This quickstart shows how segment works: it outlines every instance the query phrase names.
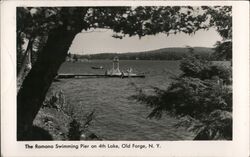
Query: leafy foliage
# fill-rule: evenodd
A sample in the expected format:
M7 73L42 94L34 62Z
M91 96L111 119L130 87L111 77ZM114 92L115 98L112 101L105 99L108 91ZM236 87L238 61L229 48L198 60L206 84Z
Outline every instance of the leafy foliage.
M100 28L111 29L115 32L123 35L127 34L130 36L137 35L140 37L147 35L154 35L158 33L175 34L179 32L190 34L194 33L200 29L207 29L211 27L215 27L224 39L230 39L232 35L232 26L231 7L223 6L208 7L172 6L140 6L135 8L127 7L69 7L65 8L61 7L17 7L17 54L18 62L22 61L25 56L22 46L25 40L38 42L40 46L39 50L41 51L46 42L46 38L53 29L63 26L67 28L70 31L80 32L83 30L87 30L91 28ZM115 34L114 37L118 36L120 38L123 36ZM20 62L17 69L19 70ZM38 56L36 54L32 56Z
M216 59L223 60L232 60L232 42L230 41L226 41L224 42L218 42L214 45L217 46L213 49L215 50L214 54L216 58Z
M46 40L41 42L40 52L37 61L25 79L17 97L17 115L18 123L17 140L25 139L34 118L40 108L51 83L56 73L67 54L68 49L75 35L83 30L87 30L93 28L99 28L112 29L115 33L130 36L137 35L140 37L147 35L154 35L158 33L175 34L179 32L190 34L194 33L198 30L203 29L208 29L211 27L215 27L224 39L231 39L232 27L231 6L204 7L176 6L140 6L135 8L129 7L38 7L17 7L17 53L23 55L22 46L24 40L33 41L37 38L41 37ZM186 90L194 94L198 93L208 95L204 90L210 87L216 87L214 81L199 80L199 78L193 78L191 79L183 77L184 88L181 84L176 83L176 87L170 90L170 94L176 90L185 96ZM191 113L191 115L196 114L191 109L184 111L186 103L182 103L178 100L176 103L179 107L178 113L181 115ZM214 101L219 102L227 109L229 105L223 97L219 95L215 95L210 98L220 98L222 99L207 101L215 105ZM205 102L205 100L190 96L190 98L184 101L195 103L189 107L197 108L199 102ZM164 108L166 105L155 105L159 108ZM171 100L173 105L175 100ZM164 104L163 102L158 104Z
M156 94L152 95L146 95L141 89L138 95L133 96L133 98L146 104L154 110L147 116L150 118L161 118L163 112L165 112L172 116L180 118L181 117L188 117L189 121L188 124L186 120L179 123L179 126L184 126L189 128L197 133L196 140L207 139L232 139L232 100L231 77L231 70L222 66L216 66L211 62L197 58L196 56L192 56L183 60L181 64L181 69L183 72L180 76L174 77L171 85L165 91L158 88L154 88Z
M71 123L70 121L70 125L68 135L68 139L71 140L77 141L75 140L80 140L81 134L79 121L78 123L74 118Z
M209 77L208 75L209 67L211 66L211 62L208 61L203 59L200 59L200 57L196 55L192 55L186 58L185 58L181 61L180 68L183 72L183 76L191 76L196 78L200 78L204 80L205 78Z
M232 111L232 92L230 88L218 85L216 81L209 80L203 81L197 78L183 77L184 78L179 78L175 80L175 81L166 91L162 91L157 88L155 90L156 95L150 95L152 96L145 95L141 93L135 97L137 99L141 101L146 102L149 106L154 108L153 112L149 116L149 118L155 117L160 118L162 111L166 111L173 115L177 115L182 116L189 115L195 118L204 118L208 116L212 111L217 109L220 110Z
M207 10L206 14L211 17L210 24L210 26L215 26L217 30L223 39L226 40L232 39L232 7L228 6L223 7L217 6L216 6L213 8L208 7L206 6L201 7L206 10Z
M225 139L232 140L232 112L227 111L223 110L216 110L212 112L211 113L203 122L206 125L201 125L204 126L200 128L200 130L194 140L205 140L210 139L223 140Z
M232 84L232 79L231 81L232 75L232 70L230 66L222 65L216 65L216 64L212 62L202 58L200 56L194 55L190 55L192 56L187 57L181 61L180 68L183 72L182 77L189 77L198 78L202 80L213 79L213 80L222 81L223 84L228 84L226 85Z
M46 43L46 38L54 29L62 26L67 28L70 31L80 32L83 30L87 30L91 28L100 28L111 29L116 33L114 37L122 38L122 35L128 34L130 36L137 35L140 37L147 35L154 35L158 33L175 34L179 32L190 34L194 33L198 30L203 29L208 29L211 27L215 27L224 39L231 39L232 35L232 26L231 7L227 6L201 7L181 6L140 6L135 8L127 7L17 7L17 54L18 62L22 61L25 56L22 46L25 40L32 41L39 38L40 52ZM20 63L18 65L18 71L20 68ZM32 56L38 56L36 54Z
M66 100L65 102L65 97L63 91L58 91L60 92L51 93L51 97L45 99L44 103L43 101L43 106L41 107L53 108L59 110L65 110Z
M36 122L42 127L46 127L43 129L49 130L53 137L58 138L58 136L63 136L63 139L72 140L101 140L103 139L99 137L94 133L89 130L89 127L93 121L95 117L95 110L94 110L89 113L80 116L76 114L76 110L80 111L79 110L78 105L75 105L66 103L65 95L64 94L62 90L54 92L50 92L44 102L42 108L43 109L39 116L37 117ZM60 127L58 127L59 123L64 123L64 130ZM56 130L61 132L61 134L57 132L52 131ZM45 113L49 115L43 115L46 114L42 112L47 112Z
M19 34L24 33L29 38L33 36L40 36L47 35L50 31L59 26L64 25L69 28L67 30L81 31L82 29L87 30L91 28L105 28L112 29L115 33L128 34L129 36L136 35L141 37L147 35L153 35L161 32L168 34L180 32L191 34L200 29L207 29L213 26L217 28L217 29L223 37L227 38L231 37L230 31L225 35L224 31L231 29L231 7L223 6L212 7L168 6L140 6L135 8L127 7L64 7L66 8L58 7L17 7L17 33Z

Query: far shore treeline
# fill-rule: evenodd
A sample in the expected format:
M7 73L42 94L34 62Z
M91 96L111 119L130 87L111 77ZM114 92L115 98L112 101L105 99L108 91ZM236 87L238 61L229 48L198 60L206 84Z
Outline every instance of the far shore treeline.
M192 53L198 55L202 58L210 60L218 60L214 57L213 52L214 54L214 50L213 48L201 47L188 47L182 48L174 47L172 48L164 48L155 50L139 52L118 53L102 53L85 55L75 54L69 54L68 58L70 58L76 61L79 60L91 60L108 59L112 59L116 56L118 56L120 60L178 60L182 59L186 57Z

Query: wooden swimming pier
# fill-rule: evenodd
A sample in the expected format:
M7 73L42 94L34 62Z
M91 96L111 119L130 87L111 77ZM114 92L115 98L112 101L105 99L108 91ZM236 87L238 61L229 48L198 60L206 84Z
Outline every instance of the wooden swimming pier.
M113 75L97 74L69 74L71 73L66 74L60 73L62 74L58 74L56 77L56 79L62 79L77 78L90 78L88 77L95 78L113 78L111 77L116 78L145 78L145 75L130 75L132 76L128 75Z
M131 68L125 72L120 71L119 66L119 59L118 57L114 57L113 61L113 65L112 69L108 70L106 70L105 74L83 74L77 73L79 74L67 73L62 73L57 75L55 79L61 79L78 78L108 78L112 77L119 78L145 78L145 75L141 74L138 74L132 73L132 68ZM90 68L95 69L103 69L103 67L101 66L93 66Z

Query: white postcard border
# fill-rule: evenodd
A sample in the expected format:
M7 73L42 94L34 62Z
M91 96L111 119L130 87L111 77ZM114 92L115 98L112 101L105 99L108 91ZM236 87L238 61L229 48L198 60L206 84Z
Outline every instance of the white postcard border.
M2 156L248 156L249 142L249 2L245 1L172 1L84 1L5 1L1 3L1 138ZM72 141L47 141L17 142L16 139L16 56L16 14L16 6L105 6L123 6L146 5L227 5L233 5L233 141ZM103 144L116 144L120 145L125 143L138 144L160 144L160 148L148 149L111 149L92 148L88 149L84 148L74 149L26 149L25 144L35 145L36 144L52 145L59 144L80 144L96 145Z

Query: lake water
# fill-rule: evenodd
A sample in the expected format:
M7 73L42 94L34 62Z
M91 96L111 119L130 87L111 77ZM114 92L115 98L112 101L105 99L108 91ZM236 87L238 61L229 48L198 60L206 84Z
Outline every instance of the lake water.
M180 73L178 61L138 61L120 61L120 70L126 70L130 67L137 73L145 73L146 77L144 78L92 78L70 79L63 79L59 82L53 82L50 90L63 90L66 100L69 105L74 105L76 114L79 119L91 111L95 110L95 117L93 122L89 128L91 131L107 140L191 140L194 135L183 128L178 128L174 127L177 121L177 120L166 115L163 116L160 120L152 119L147 119L147 115L151 112L152 109L143 104L128 98L137 93L136 88L141 88L145 91L150 93L152 91L152 87L158 87L164 89L168 86L171 81L170 77ZM74 73L97 74L104 74L105 70L112 68L112 61L108 60L100 60L98 61L83 62L75 63L65 62L60 68L59 73ZM104 66L103 70L97 70L91 69L91 66Z

